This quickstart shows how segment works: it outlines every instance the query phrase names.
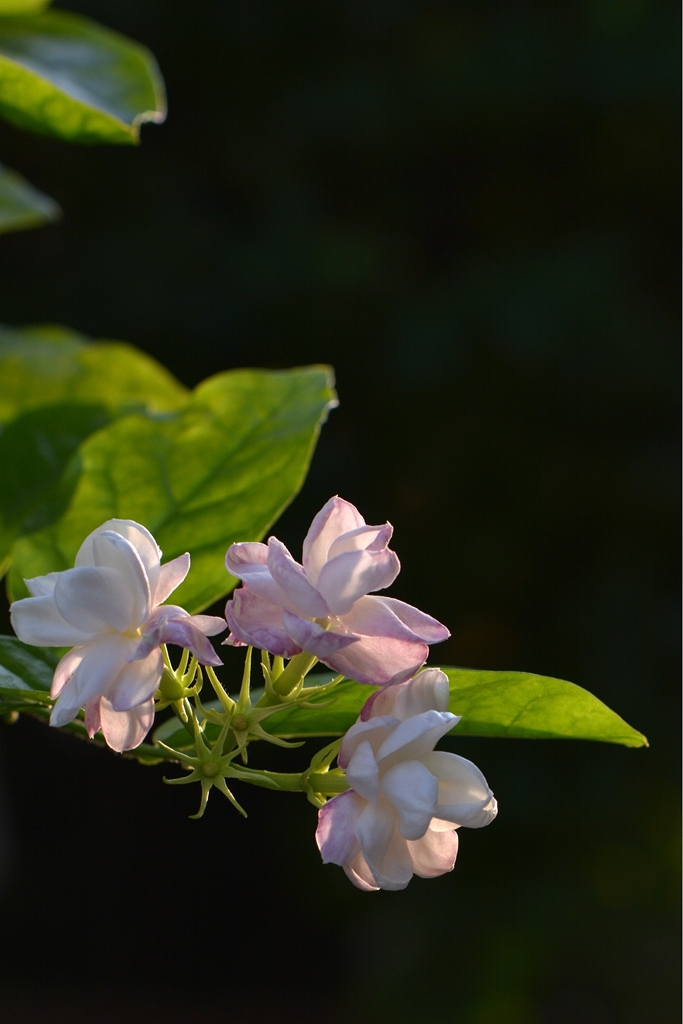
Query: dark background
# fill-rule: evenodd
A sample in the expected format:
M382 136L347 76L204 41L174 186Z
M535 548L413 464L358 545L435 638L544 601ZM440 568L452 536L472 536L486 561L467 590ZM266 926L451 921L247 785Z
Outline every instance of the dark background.
M524 3L405 0L206 0L86 0L68 5L149 44L167 80L170 112L166 126L144 128L142 148L82 148L0 127L2 159L64 205L61 225L2 238L0 317L9 324L56 321L95 337L125 338L158 357L188 386L226 367L333 363L342 403L324 429L307 484L275 531L297 553L310 518L333 492L356 503L370 523L391 519L404 569L392 592L447 622L454 636L431 656L432 663L520 669L567 678L590 689L650 737L650 749L539 741L453 740L483 769L501 804L492 828L463 832L455 873L435 881L414 880L404 893L361 894L335 866L322 867L314 842L315 811L301 798L242 788L246 823L216 794L202 822L188 821L199 793L161 785L161 770L143 768L24 719L0 733L5 853L0 931L0 995L6 1022L330 1021L490 1024L669 1024L678 1014L678 4L642 0ZM268 749L262 763L283 766L305 758ZM233 651L223 678L239 674Z

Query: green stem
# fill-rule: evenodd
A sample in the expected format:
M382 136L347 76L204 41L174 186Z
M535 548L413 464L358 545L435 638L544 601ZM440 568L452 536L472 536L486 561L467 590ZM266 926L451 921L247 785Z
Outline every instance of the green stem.
M308 789L327 795L336 795L349 789L345 774L336 771L311 773L307 776L303 773L280 773L261 770L245 770L244 778L236 765L233 778L266 788L292 792L304 792Z
M319 659L305 651L290 659L286 667L273 682L273 688L276 694L282 696L288 696L301 680L314 666ZM271 697L267 694L258 702L258 706L270 706L278 702L276 697Z

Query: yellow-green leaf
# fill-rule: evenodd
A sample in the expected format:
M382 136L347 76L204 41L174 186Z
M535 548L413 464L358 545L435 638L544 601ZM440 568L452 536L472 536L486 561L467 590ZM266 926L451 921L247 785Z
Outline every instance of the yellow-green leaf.
M19 174L0 165L0 234L40 226L59 219L61 211L56 202L32 186Z

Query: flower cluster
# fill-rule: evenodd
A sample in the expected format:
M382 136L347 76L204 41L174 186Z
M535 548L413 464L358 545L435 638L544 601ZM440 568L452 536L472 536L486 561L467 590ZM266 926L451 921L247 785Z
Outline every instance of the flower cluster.
M320 810L316 837L323 861L341 865L354 884L363 890L404 888L414 874L432 878L454 868L460 826L479 828L493 820L498 807L482 773L469 760L433 747L460 719L449 711L449 681L441 670L423 668L430 645L449 636L446 626L411 605L376 593L393 584L401 565L390 547L392 525L368 526L354 505L334 496L314 519L303 545L302 564L297 563L282 542L232 544L225 557L228 571L243 582L226 605L225 618L190 614L179 606L164 604L191 568L189 553L161 565L161 551L147 528L129 520L111 519L84 539L72 569L26 580L31 596L11 605L12 622L18 638L28 644L71 648L60 660L53 676L51 725L64 726L81 714L91 739L98 730L115 751L138 748L152 725L155 710L171 706L193 736L196 756L157 743L191 772L173 783L200 781L202 788L201 816L212 787L217 787L240 809L224 780L232 778L280 789L304 790ZM290 745L261 726L270 716L329 695L344 677L377 687L342 740L320 751L302 775L280 775L236 765L238 755L246 763L248 742L258 739ZM231 630L225 643L249 647L239 700L229 698L212 669L222 663L208 639L227 627ZM266 692L253 705L250 694L251 647L261 648ZM335 680L304 688L304 677L318 660L340 674ZM203 665L219 704L202 706L200 695ZM178 667L174 670L165 647L169 643L185 648ZM214 742L207 742L207 727L219 730ZM338 768L329 770L336 754Z
M438 669L426 669L407 682L377 691L366 704L357 723L350 728L342 743L337 762L344 768L350 789L329 801L320 811L316 838L324 862L340 865L358 889L404 889L414 874L430 879L453 869L458 849L457 827L479 828L490 823L497 814L497 804L482 772L470 761L457 755L433 749L437 741L461 720L447 711L449 692L447 676Z

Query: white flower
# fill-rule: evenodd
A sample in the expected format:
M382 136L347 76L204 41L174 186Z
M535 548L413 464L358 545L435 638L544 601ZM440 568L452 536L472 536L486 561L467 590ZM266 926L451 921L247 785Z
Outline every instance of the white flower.
M206 637L220 632L226 625L222 618L202 615L192 616L178 606L160 606L186 577L191 561L187 553L161 566L161 551L149 531L131 520L111 519L89 535L79 549L74 568L25 581L33 597L15 601L11 607L11 622L20 641L37 646L73 646L54 670L51 695L58 698L52 710L51 725L62 726L73 720L84 706L86 726L91 737L100 728L109 746L118 751L135 748L142 742L154 719L153 698L164 670L161 645L169 641L190 649L202 664L222 664Z
M479 828L490 823L497 813L497 804L483 775L471 761L457 755L433 749L437 741L461 719L447 711L449 691L447 677L439 669L426 669L405 683L384 688L371 696L358 720L345 735L337 762L344 768L350 789L332 799L320 810L316 838L324 862L341 865L352 882L362 890L404 889L414 874L433 878L453 869L458 847L457 827Z

